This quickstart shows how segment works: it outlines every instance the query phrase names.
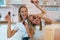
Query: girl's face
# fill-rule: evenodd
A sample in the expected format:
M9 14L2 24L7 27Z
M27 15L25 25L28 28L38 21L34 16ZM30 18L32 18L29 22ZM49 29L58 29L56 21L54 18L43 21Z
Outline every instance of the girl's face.
M23 7L22 7L20 11L20 13L23 19L26 19L28 15L28 11L27 8Z
M40 23L40 17L36 15L33 15L29 17L30 22L33 24L39 25Z
M39 0L31 0L31 2L37 5L39 4Z

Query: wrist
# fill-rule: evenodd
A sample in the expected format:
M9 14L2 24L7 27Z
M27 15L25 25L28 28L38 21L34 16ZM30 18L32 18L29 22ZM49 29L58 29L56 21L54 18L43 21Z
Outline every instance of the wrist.
M11 24L11 21L8 21L8 24Z
M44 19L45 16L43 14L42 18Z
M40 4L39 6L38 4L38 8L41 8Z
M30 28L26 28L27 32L29 29Z
M44 15L45 14L40 14L41 19Z

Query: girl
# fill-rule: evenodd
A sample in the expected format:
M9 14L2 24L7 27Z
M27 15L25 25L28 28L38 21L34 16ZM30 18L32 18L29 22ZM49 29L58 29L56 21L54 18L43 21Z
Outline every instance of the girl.
M50 24L54 22L49 18L48 17L47 15L46 17L46 11L47 10L43 9L43 7L39 5L39 0L31 0L31 4L32 2L36 7L42 11L40 14L40 16L38 13L39 16L43 18L44 19L46 24Z
M46 22L50 22L44 19L46 17L41 16L36 14L37 15L30 15L29 18L29 22L28 22L30 27L30 31L33 36L33 40L43 40L43 36L45 34L43 34L44 32L43 27L45 26L41 24L43 24L41 20L41 18L45 20Z
M13 36L19 29L21 34L22 32L23 38L22 40L28 40L30 36L31 39L32 36L29 31L28 22L27 23L28 13L28 8L27 10L26 6L21 6L19 9L18 13L20 20L21 21L16 24L14 29L12 31L11 28L11 19L9 15L8 14L6 20L8 21L8 25L7 34L8 36L7 37L9 38Z
M39 3L39 1L37 0L31 0L31 1L35 6L41 10L41 13L40 14L32 15L29 16L29 20L30 32L33 36L34 40L44 40L42 39L43 33L43 29L42 31L43 26L42 25L41 18L45 20L46 23L51 24L52 22L53 21L48 18L43 16L47 13L46 12L42 7L38 5Z
M42 11L42 14L38 15L44 19L46 24L51 24L51 23L54 23L56 20L54 17L51 17L50 15L46 14L46 12L45 9L43 9L43 6L42 7L39 5L39 0L31 0L31 3L33 3L38 8ZM40 15L41 15L41 16ZM43 17L42 16L43 16Z
M37 15L30 15L29 17L29 21L30 31L33 36L34 40L43 40L41 38L43 33L42 32L42 27L41 18Z

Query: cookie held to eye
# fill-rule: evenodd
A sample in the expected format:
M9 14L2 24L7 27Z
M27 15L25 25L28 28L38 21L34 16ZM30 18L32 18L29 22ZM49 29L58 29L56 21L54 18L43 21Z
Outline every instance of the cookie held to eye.
M31 4L32 3L34 2L31 0Z
M25 26L25 21L23 23Z

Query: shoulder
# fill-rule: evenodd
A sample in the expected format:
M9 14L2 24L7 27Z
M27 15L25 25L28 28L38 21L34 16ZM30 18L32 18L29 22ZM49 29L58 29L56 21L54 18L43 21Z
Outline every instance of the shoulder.
M18 23L14 24L15 27L19 27L23 24L20 22L16 22Z
M22 25L22 22L18 22L14 25Z
M15 25L14 30L22 29L23 28L23 24L20 22L19 22L14 25L14 27Z

